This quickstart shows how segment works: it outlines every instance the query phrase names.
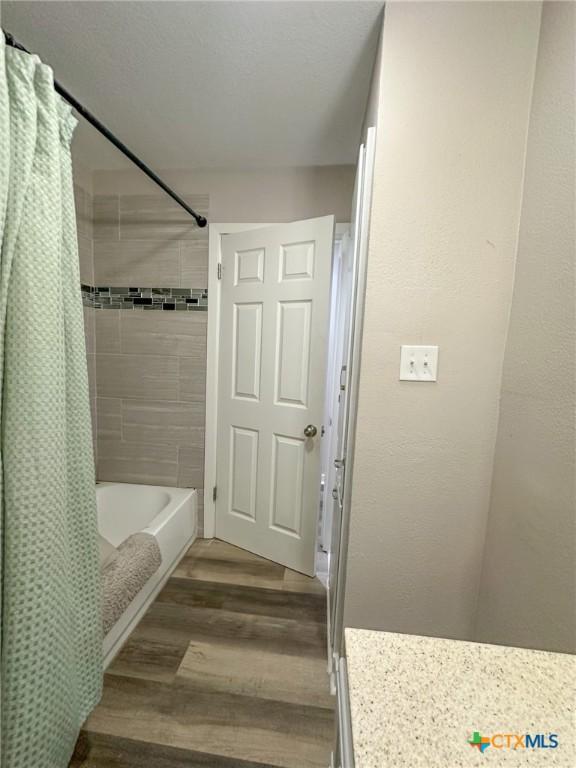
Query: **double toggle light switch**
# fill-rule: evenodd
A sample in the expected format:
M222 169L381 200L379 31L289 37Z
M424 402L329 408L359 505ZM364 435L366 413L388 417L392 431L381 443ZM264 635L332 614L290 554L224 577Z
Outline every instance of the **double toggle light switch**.
M438 358L438 346L421 346L401 345L400 372L400 380L415 381L426 381L433 382L437 380Z

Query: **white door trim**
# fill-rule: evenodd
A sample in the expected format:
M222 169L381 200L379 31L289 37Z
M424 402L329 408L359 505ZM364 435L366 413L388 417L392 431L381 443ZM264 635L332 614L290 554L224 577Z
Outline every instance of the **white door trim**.
M323 504L323 512L320 535L322 547L328 553L330 542L330 530L332 514L330 505L332 485L329 481L335 457L332 441L336 424L334 418L334 403L336 391L340 389L340 381L341 373L338 356L338 333L342 309L339 303L343 286L340 273L340 263L338 267L338 275L336 275L333 260L331 295L331 309L327 364L327 373L324 414L324 421L326 442L323 447L321 472L324 480L324 487L322 496ZM337 225L334 238L333 259L336 252L336 245L342 246L344 235L350 233L350 225ZM335 283L335 277L339 281L337 287ZM332 427L328 424L332 420Z
M375 160L376 127L369 127L366 138L363 179L361 197L362 202L358 236L358 257L355 289L353 295L352 318L352 339L351 358L349 362L349 381L348 414L345 441L345 457L346 461L337 575L336 584L332 587L336 590L334 615L331 619L332 625L329 629L328 640L330 648L329 665L336 659L343 655L344 607L350 522L355 449L355 439L360 379L361 360L365 299L367 280L369 242Z
M204 482L204 525L202 534L204 538L213 538L215 533L216 507L213 497L213 489L216 485L219 372L219 349L221 302L221 283L218 277L218 266L221 262L221 235L277 225L276 221L260 223L212 223L208 225L209 237L208 286L207 353L206 389L205 457ZM335 224L335 237L340 239L350 225L346 224Z

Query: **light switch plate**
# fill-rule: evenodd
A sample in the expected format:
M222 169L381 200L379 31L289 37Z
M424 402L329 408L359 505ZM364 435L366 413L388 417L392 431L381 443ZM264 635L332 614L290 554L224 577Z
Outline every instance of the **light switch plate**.
M438 346L423 346L401 345L400 368L400 380L433 382L437 380L438 358Z

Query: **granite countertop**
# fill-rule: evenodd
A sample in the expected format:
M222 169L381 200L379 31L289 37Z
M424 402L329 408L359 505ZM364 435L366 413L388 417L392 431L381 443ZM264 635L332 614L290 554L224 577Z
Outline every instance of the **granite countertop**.
M575 718L576 681L576 656L508 647L365 630L345 629L345 635L355 768L451 768L483 766L537 766L572 768L576 767ZM526 746L513 749L517 734L526 745L526 733L532 738L541 733L546 745L553 743L549 734L557 734L557 748ZM467 741L496 737L482 752Z

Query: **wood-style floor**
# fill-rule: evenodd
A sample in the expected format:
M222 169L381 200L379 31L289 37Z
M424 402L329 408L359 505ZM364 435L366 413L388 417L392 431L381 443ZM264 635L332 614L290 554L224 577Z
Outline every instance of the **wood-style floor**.
M326 594L319 582L217 540L199 540L195 542L106 673L102 702L89 718L78 742L70 768L328 768L334 735L334 702L329 693L326 669Z

